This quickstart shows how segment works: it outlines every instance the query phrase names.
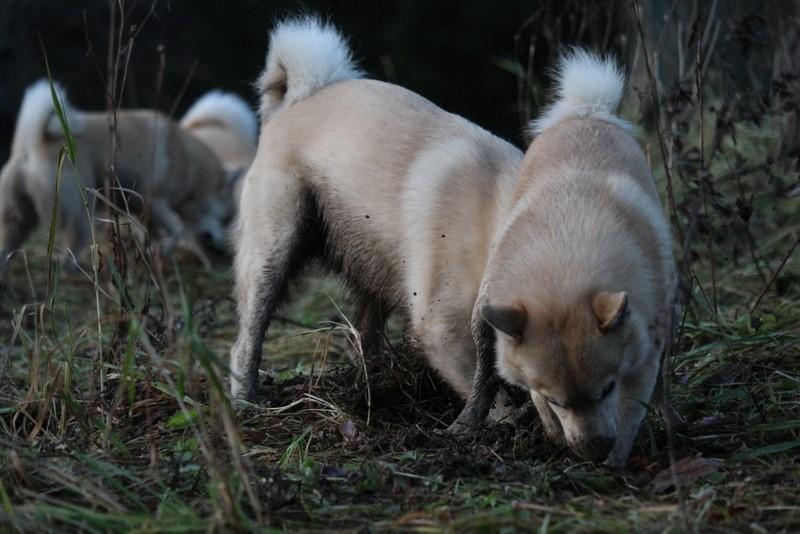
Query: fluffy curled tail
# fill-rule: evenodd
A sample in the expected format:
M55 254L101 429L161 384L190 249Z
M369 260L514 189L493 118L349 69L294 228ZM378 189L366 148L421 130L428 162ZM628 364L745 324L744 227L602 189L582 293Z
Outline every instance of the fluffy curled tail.
M63 138L63 130L56 113L49 81L44 78L27 87L18 115L12 147L12 153L19 153L38 148L48 139ZM76 133L80 128L79 116L66 99L64 89L54 81L53 85L71 130Z
M216 123L234 132L251 143L256 145L258 132L257 120L254 112L246 102L236 94L214 90L207 93L195 102L181 119L180 124L183 128L190 130L208 123Z
M598 118L615 124L627 130L633 129L631 125L616 115L626 81L624 73L618 63L611 58L603 57L583 49L575 48L562 56L555 73L556 99L531 125L531 132L535 135L568 118Z
M282 109L288 107L325 86L340 81L362 77L362 73L356 65L346 41L334 27L313 17L305 17L286 20L277 24L271 34L265 70L256 83L261 97L260 114L263 122Z

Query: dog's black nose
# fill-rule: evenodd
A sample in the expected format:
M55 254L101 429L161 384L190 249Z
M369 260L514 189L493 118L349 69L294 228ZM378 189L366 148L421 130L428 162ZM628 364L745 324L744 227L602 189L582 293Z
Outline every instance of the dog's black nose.
M576 443L575 452L584 459L597 463L603 462L607 458L615 443L615 437L611 436L596 436L580 442Z

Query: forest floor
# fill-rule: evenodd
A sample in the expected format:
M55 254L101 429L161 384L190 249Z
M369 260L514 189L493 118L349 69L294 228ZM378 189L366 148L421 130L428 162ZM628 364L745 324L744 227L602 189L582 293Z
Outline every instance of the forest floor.
M295 289L267 337L261 402L236 413L229 409L221 380L236 328L231 277L223 259L211 273L190 262L166 267L158 286L146 280L129 288L137 320L124 321L110 289L105 297L84 276L55 272L49 285L45 247L31 246L26 259L17 256L0 307L0 530L116 532L272 531L482 531L597 532L691 530L707 532L739 530L775 532L800 530L800 304L797 290L775 287L760 304L758 313L722 305L714 322L697 322L687 313L672 362L672 402L685 421L674 430L674 474L671 468L667 433L657 411L647 417L628 467L620 471L592 465L547 442L532 410L514 424L489 425L470 442L455 442L439 433L458 413L461 403L403 340L401 324L390 323L387 348L382 358L359 361L346 319L353 311L337 281L312 276ZM733 293L755 297L762 286L732 267L716 273L718 285Z

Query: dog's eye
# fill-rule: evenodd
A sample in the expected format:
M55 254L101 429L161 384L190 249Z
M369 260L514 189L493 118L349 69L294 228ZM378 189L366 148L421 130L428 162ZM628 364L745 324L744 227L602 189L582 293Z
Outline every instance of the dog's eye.
M614 389L616 384L614 380L605 387L601 394L600 401L604 400Z

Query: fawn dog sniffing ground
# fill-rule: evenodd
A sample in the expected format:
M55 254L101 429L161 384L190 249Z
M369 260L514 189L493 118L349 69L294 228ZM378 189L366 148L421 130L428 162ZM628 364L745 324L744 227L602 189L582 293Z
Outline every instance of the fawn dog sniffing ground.
M577 49L564 55L557 70L557 100L532 124L533 140L520 167L512 205L496 237L485 269L480 296L484 318L497 330L497 371L506 381L529 390L548 435L557 442L564 442L581 457L622 466L628 457L656 383L664 342L670 331L675 279L670 232L644 153L630 133L630 126L614 115L626 81L616 63Z
M313 260L344 276L365 309L357 324L365 354L379 350L384 319L394 310L405 314L430 363L467 402L450 431L467 434L481 425L498 397L498 375L530 392L550 435L582 456L597 461L624 463L653 388L659 362L660 326L672 277L669 234L644 157L622 121L613 115L624 83L614 64L580 52L567 57L561 66L559 101L536 123L537 137L526 154L475 125L396 85L363 79L343 38L331 27L309 17L282 22L272 32L265 70L257 84L261 93L261 134L255 160L244 180L236 238L235 270L240 323L231 361L233 398L255 400L263 337L291 279Z
M195 237L216 249L224 250L226 241L223 222L230 212L230 199L225 197L225 172L216 156L204 143L185 131L163 113L151 110L119 110L117 116L116 183L112 183L126 199L119 208L137 215L146 207L152 226L165 234L160 244L168 251L180 244L207 261ZM10 254L22 245L37 223L49 221L56 201L59 154L64 144L64 134L53 104L50 86L47 80L42 80L27 88L18 116L10 158L0 173L0 260L3 273L7 269ZM57 83L54 88L63 105L64 112L77 148L77 159L74 165L67 162L63 165L57 201L57 219L58 235L64 246L64 256L69 249L77 258L90 241L89 220L79 187L102 191L109 166L109 122L107 112L82 112L71 106ZM98 205L90 195L88 201L90 212Z

